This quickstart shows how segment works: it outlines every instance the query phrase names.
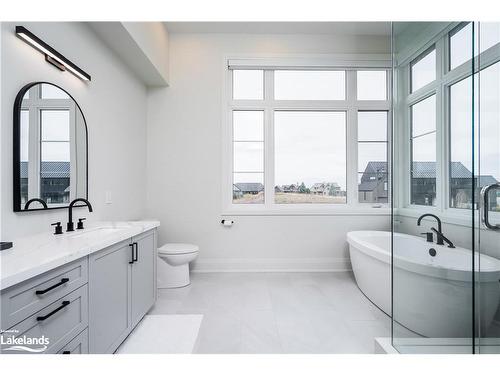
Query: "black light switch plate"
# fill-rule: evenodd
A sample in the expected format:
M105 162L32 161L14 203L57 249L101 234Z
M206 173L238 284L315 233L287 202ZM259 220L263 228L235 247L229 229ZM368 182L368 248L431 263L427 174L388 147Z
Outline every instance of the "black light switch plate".
M0 251L12 248L13 244L12 242L0 242Z

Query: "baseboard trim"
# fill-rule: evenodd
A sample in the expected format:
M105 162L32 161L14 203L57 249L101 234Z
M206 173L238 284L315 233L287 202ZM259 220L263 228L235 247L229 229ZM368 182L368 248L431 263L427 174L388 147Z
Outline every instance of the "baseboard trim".
M351 266L349 258L306 258L294 259L272 258L231 258L229 259L197 259L191 266L191 272L205 273L208 272L342 272L351 271Z

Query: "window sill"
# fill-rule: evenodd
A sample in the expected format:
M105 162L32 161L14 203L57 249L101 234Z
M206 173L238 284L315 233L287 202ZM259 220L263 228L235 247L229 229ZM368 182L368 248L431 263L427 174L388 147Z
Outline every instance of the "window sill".
M390 206L374 207L368 206L358 206L354 207L350 206L336 207L312 207L308 206L304 207L288 207L268 208L251 206L253 207L240 207L235 205L225 209L220 216L304 216L391 216L391 210Z
M441 219L442 223L461 226L470 228L472 223L472 211L467 209L462 210L458 209L449 209L445 211L440 210L435 207L408 207L396 209L394 211L394 215L404 217L417 218L426 213L432 213L436 215ZM479 214L477 210L474 210L475 227L481 229L486 229L479 222Z

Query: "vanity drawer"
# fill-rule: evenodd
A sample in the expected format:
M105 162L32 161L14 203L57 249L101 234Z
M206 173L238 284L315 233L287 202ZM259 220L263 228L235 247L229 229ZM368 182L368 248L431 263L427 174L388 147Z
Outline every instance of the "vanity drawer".
M52 303L67 294L87 283L88 277L88 262L87 257L83 259L73 262L9 288L1 294L1 328L5 330L11 327Z
M88 354L89 350L88 349L88 329L85 329L66 345L62 349L58 351L58 354Z
M13 327L9 329L11 335L18 337L27 336L25 337L39 340L43 337L48 338L47 348L42 353L57 353L67 344L88 326L88 291L87 284L65 296ZM13 351L5 350L7 346L4 343L2 353L28 353L25 351ZM40 345L35 346L40 348Z

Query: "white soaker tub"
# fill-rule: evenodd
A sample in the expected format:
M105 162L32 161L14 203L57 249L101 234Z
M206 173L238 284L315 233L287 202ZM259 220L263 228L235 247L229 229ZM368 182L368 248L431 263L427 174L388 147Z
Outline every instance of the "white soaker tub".
M432 244L417 236L394 233L394 317L397 322L416 333L428 337L470 337L472 333L472 251L460 247L449 248L445 245ZM356 281L360 289L370 300L387 314L391 316L391 232L377 231L355 231L347 233L347 238L352 266ZM480 272L476 272L476 301L486 301L478 311L481 326L487 328L491 323L500 302L500 260L482 254L475 257L476 271L480 260ZM429 254L430 247L437 251L434 257Z

